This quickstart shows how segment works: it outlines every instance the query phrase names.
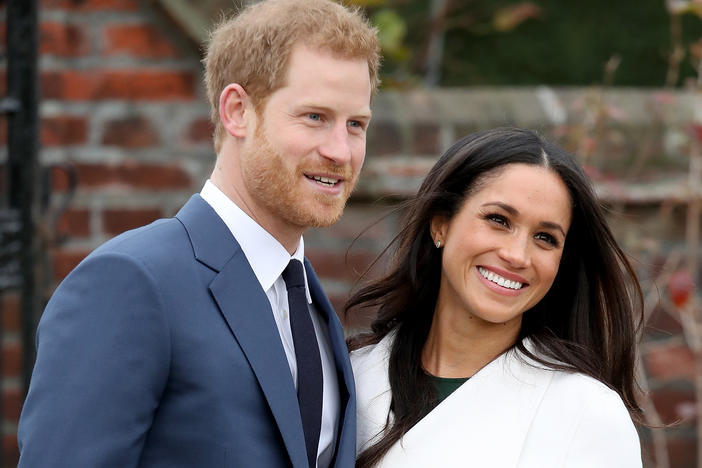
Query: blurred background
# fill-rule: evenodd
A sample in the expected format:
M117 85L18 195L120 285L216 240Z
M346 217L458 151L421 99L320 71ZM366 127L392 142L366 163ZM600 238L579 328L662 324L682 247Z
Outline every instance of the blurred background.
M640 274L646 296L646 321L642 334L639 377L647 420L659 429L640 428L646 468L702 468L702 303L700 299L700 228L702 224L702 0L348 0L365 9L380 32L385 57L381 91L374 100L367 155L361 181L340 222L331 228L308 232L305 249L351 334L367 325L370 317L343 316L343 303L363 273L396 232L401 213L392 207L413 193L442 151L468 132L505 124L536 129L576 154L593 179L616 234ZM16 427L34 359L34 330L44 305L58 283L88 253L108 238L161 217L172 216L191 194L200 190L214 163L208 112L201 77L201 45L212 22L247 3L234 0L0 0L0 372L1 467L17 463ZM382 271L382 260L369 273Z

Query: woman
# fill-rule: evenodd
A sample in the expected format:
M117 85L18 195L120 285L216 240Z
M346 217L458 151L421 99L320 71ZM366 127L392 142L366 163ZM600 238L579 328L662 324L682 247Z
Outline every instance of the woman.
M613 237L586 176L569 154L528 130L496 129L469 135L450 148L432 168L411 204L403 227L396 240L397 250L389 274L355 293L346 307L378 307L378 314L369 334L350 340L357 390L359 467L552 467L625 468L641 466L640 444L632 421L641 415L635 399L634 367L636 332L642 311L642 295L634 272Z

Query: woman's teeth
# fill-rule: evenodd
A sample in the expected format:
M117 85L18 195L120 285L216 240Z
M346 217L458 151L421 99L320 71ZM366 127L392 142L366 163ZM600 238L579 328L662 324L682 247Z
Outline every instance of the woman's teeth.
M520 282L508 280L482 267L478 267L479 272L482 276L490 281L499 285L506 288L513 289L517 290L522 288L522 283Z

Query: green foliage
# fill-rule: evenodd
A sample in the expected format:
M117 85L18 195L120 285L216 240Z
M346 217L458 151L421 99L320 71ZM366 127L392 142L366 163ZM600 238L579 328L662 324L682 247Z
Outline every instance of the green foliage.
M407 32L407 27L405 22L395 10L385 8L372 15L372 21L379 31L379 39L386 59L401 63L406 62L409 57L409 51L404 44L404 40Z
M429 36L438 28L445 32L444 51L441 62L441 86L491 85L587 85L602 83L605 65L614 56L621 60L611 82L617 86L661 86L665 84L671 46L669 15L665 7L665 0L594 0L580 1L546 0L519 1L511 0L447 0L450 8L444 20L437 24L431 21L430 0L355 0L367 4L373 21L379 27L385 55L384 82L399 85L420 81L426 69ZM680 2L681 6L684 53L677 85L696 75L688 46L702 37L701 2Z

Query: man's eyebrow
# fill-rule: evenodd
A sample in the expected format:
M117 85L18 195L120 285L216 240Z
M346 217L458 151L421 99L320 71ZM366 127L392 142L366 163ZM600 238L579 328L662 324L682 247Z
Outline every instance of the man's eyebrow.
M496 206L502 209L508 213L513 216L519 215L519 211L511 205L501 202L496 201L494 202L489 202L482 205L483 207L490 206ZM546 221L540 221L539 226L547 229L551 229L560 231L565 238L566 233L562 226L556 222Z
M301 104L300 107L308 111L319 111L323 113L327 113L336 112L332 108L322 105L318 105L310 103L305 104ZM372 117L372 109L364 110L354 114L351 114L351 118L368 119L369 121Z

